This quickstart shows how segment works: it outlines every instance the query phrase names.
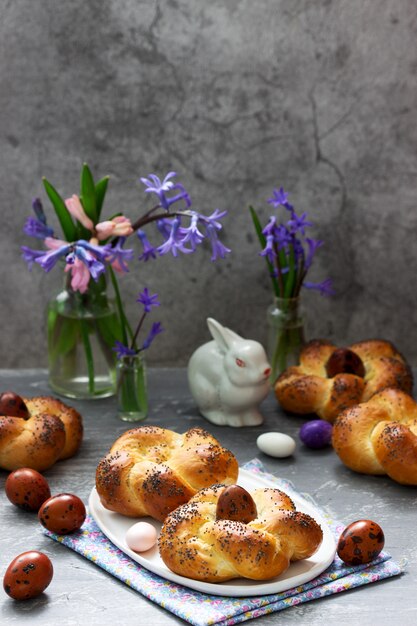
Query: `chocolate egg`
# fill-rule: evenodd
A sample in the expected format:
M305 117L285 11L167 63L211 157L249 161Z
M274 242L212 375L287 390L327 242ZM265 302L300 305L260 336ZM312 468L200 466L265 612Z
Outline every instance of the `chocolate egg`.
M28 551L17 556L9 565L5 573L3 581L3 586L6 593L15 600L25 600L33 598L41 594L51 582L53 575L53 567L49 558L43 553L36 551Z
M376 522L369 520L359 520L349 524L340 536L337 547L337 553L341 560L350 565L357 565L369 563L377 557L383 549L385 541L384 534L381 528Z
M335 350L329 358L326 364L326 370L328 378L332 378L336 375L342 373L349 373L361 377L365 377L365 370L364 365L360 357L356 353L349 349L345 348L340 348Z
M86 515L86 509L84 504L80 498L74 494L62 493L50 498L43 503L38 513L38 517L41 524L48 530L54 533L61 534L68 534L77 530L81 527L84 522Z
M20 508L27 511L38 511L40 507L51 495L49 485L45 477L34 469L28 468L19 468L8 475L5 484L5 491L7 496L11 503Z
M248 523L257 517L257 512L256 505L251 495L243 487L236 485L231 485L224 490L220 495L217 503L216 512L216 519L219 520L223 519L228 520L239 521L243 523Z
M305 423L301 427L299 433L300 440L308 447L315 449L320 449L330 444L332 436L332 424L324 420L316 419Z
M0 394L0 415L4 415L22 418L26 420L30 417L28 409L25 403L21 397L15 393L10 391L7 391Z

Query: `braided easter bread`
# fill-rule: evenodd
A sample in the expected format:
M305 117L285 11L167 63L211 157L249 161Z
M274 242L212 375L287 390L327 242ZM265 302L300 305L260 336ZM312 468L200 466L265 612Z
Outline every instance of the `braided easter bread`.
M23 467L27 467L40 471L44 471L54 464L57 460L66 459L75 454L80 446L83 434L82 416L73 408L68 406L56 398L44 396L29 398L22 398L12 392L4 392L0 397L0 468L11 471Z
M168 515L162 527L158 541L160 555L166 566L179 575L206 582L220 582L242 577L254 580L266 580L278 576L289 567L290 562L310 557L320 546L323 536L322 529L312 517L297 511L290 497L276 488L260 488L250 494L238 486L214 485L197 493L191 500ZM244 492L243 497L230 495L236 489ZM224 508L229 509L230 516L224 515ZM248 516L248 508L253 508L253 514ZM243 521L238 520L241 511Z
M194 428L181 435L169 430L154 426L145 426L127 431L117 439L106 456L99 462L96 472L96 488L102 504L106 508L131 517L150 516L162 522L170 511L189 500L198 490L218 482L232 483L236 481L238 473L238 463L233 454L221 446L213 436L201 428Z
M284 410L298 414L316 413L322 419L332 422L342 410L361 402L365 402L377 392L388 387L398 388L408 393L412 392L413 380L411 369L402 356L389 341L371 340L356 343L346 348L338 348L330 342L322 340L314 340L305 345L301 353L299 366L290 367L280 375L274 386L276 397Z
M351 469L360 473L378 475L386 474L400 484L417 486L417 403L407 394L397 389L385 389L372 397L369 401L347 409L340 414L333 425L332 440L333 447L344 464Z

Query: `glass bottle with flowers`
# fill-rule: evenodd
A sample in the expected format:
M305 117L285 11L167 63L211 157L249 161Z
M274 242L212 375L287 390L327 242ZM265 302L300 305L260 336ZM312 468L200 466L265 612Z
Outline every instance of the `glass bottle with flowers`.
M68 397L85 398L105 397L116 392L116 360L114 346L135 347L135 335L126 316L117 276L129 270L129 263L134 257L134 249L126 246L127 239L136 233L143 250L138 260L145 262L170 253L175 257L180 253L191 254L205 239L211 244L211 261L224 257L231 251L219 241L218 233L222 228L221 220L228 212L216 210L207 216L192 209L191 199L183 185L172 180L177 174L170 171L162 181L154 173L140 180L145 186L145 193L157 195L158 202L134 221L119 213L101 222L101 214L109 178L105 177L96 183L88 166L84 163L81 174L81 191L79 196L74 195L65 201L49 181L43 178L46 193L53 206L62 230L63 238L57 237L49 225L40 199L35 199L32 206L36 216L27 219L23 232L43 242L44 249L33 249L22 245L23 256L30 270L35 263L49 273L58 263L62 265L65 277L65 287L48 307L48 338L49 382L52 389ZM144 229L152 223L162 242L152 246ZM108 281L113 286L113 298L108 296Z
M148 400L146 378L146 365L143 353L149 348L155 337L164 331L160 322L154 322L142 345L138 347L139 336L146 317L153 307L161 306L157 294L150 294L147 287L139 295L136 301L144 307L129 347L118 341L113 349L117 353L116 378L116 391L119 417L124 421L132 422L146 419L148 411Z
M301 312L300 293L302 287L319 291L323 295L333 295L332 281L328 278L320 283L314 283L306 280L307 274L312 265L317 249L323 245L323 241L307 237L306 230L314 225L308 219L307 213L297 214L294 208L288 201L288 195L281 186L280 190L274 189L272 197L267 200L276 210L282 207L288 212L288 219L279 222L276 215L271 215L266 225L262 227L258 214L251 205L250 210L255 229L262 249L259 254L265 258L273 288L274 300L267 313L268 331L267 350L271 365L271 379L272 385L282 371L298 362L301 349L305 341L303 316Z

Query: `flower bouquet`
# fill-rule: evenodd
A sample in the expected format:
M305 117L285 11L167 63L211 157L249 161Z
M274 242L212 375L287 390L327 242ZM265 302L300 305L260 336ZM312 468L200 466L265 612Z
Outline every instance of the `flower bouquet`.
M254 226L262 249L259 254L265 258L274 293L274 303L268 310L268 335L267 350L271 365L271 382L274 383L279 374L289 366L297 363L301 348L304 343L304 325L300 310L300 292L302 287L319 291L323 295L333 295L332 281L328 278L317 284L306 280L307 274L312 265L317 250L323 245L323 241L311 238L306 235L306 230L314 225L308 220L307 213L297 214L294 208L288 201L288 195L281 186L280 190L274 189L272 197L267 200L276 210L282 207L288 212L288 220L278 221L277 215L271 215L266 225L262 226L256 210L251 206L250 210Z
M104 221L101 216L109 178L94 181L90 168L85 163L81 170L81 193L64 200L52 184L44 178L43 183L61 226L62 236L58 238L49 225L40 199L35 199L32 204L35 215L27 219L24 229L26 234L42 242L43 249L21 248L30 270L35 263L49 273L58 263L64 271L65 287L50 304L48 310L48 335L49 381L53 390L70 397L102 397L113 394L116 388L116 353L121 359L124 349L138 351L138 332L133 331L126 316L117 277L129 270L129 263L134 259L134 249L126 245L127 241L137 240L141 248L139 260L145 262L170 253L175 257L180 253L191 254L206 240L211 244L211 261L224 257L230 250L220 242L218 235L223 226L220 221L228 212L215 210L209 217L193 209L190 197L183 185L173 182L176 172L169 172L162 181L154 173L140 180L145 185L145 193L157 196L157 203L134 221L118 212ZM152 224L160 240L155 246L151 243L144 229ZM113 287L113 298L108 295L108 282ZM147 349L151 342L146 340L141 349Z

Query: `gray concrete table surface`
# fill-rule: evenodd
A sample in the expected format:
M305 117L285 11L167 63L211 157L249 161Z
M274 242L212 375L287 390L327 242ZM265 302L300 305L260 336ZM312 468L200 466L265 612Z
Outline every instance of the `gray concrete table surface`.
M156 425L182 432L193 426L205 427L237 456L240 465L256 457L262 461L269 472L292 481L299 491L309 493L329 515L346 523L363 518L376 520L385 532L387 550L397 562L404 563L403 575L353 590L310 602L259 618L252 622L264 626L271 626L284 621L289 624L330 625L409 625L417 623L417 490L398 485L386 477L374 477L355 474L342 465L332 449L311 450L299 443L298 432L305 418L286 415L279 408L272 393L261 406L265 419L262 426L236 429L214 426L199 415L189 391L185 369L154 368L148 372L150 412L145 424ZM0 623L69 626L81 624L165 625L185 622L145 598L79 555L43 535L36 514L25 513L12 505L5 495L4 484L8 472L0 471L0 568L2 579L8 563L19 553L34 549L45 552L53 560L54 578L44 594L27 602L15 602L0 589ZM45 473L53 494L64 492L76 493L86 504L94 482L96 465L117 437L131 426L117 419L115 398L93 401L64 400L82 413L85 427L84 443L76 457L56 464ZM21 395L51 395L45 370L0 370L0 391L12 390ZM286 459L275 459L262 454L256 447L256 436L267 431L284 432L294 437L298 443L294 455Z

